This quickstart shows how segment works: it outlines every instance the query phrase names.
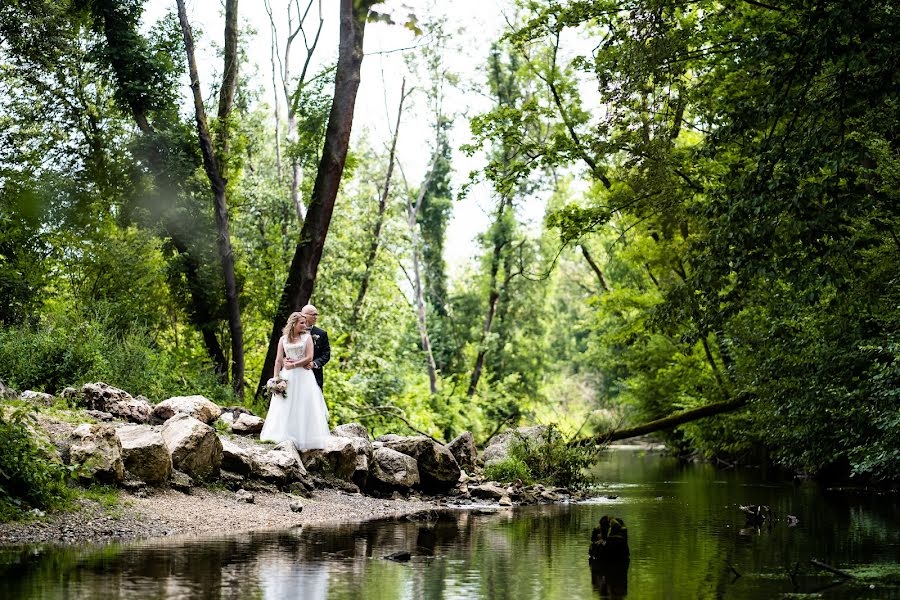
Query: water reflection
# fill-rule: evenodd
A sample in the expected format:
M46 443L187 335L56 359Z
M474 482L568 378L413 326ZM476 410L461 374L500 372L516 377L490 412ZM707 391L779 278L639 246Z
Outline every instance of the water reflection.
M873 592L854 584L832 585L835 578L807 567L810 557L844 567L866 563L893 564L899 559L900 535L895 526L896 499L823 494L814 486L772 485L757 473L717 472L700 465L683 466L662 457L618 452L596 468L597 481L610 482L604 497L584 505L532 507L497 511L459 511L432 515L431 520L384 522L244 534L208 539L165 539L132 544L60 548L42 547L0 549L0 598L86 598L349 599L439 598L540 599L599 598L724 598L742 600L820 591L823 598L900 598L897 587ZM630 565L588 565L587 554L592 529L606 513L626 521L631 555ZM764 526L741 533L745 516L736 508L742 504L766 504L774 515ZM409 552L408 562L394 562L383 557L400 552ZM801 519L793 528L780 520L788 513Z

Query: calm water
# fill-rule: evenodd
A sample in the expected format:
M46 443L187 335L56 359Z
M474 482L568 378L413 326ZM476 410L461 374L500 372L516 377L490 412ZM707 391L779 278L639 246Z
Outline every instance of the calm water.
M900 588L851 583L834 584L840 580L807 564L811 557L844 569L870 565L896 565L900 556L896 497L823 492L813 485L766 483L758 472L718 472L705 465L680 465L664 456L617 449L595 468L596 480L606 482L605 497L586 504L521 508L485 514L467 510L452 511L431 522L384 522L212 538L162 540L128 544L61 548L39 547L0 550L0 598L228 598L379 599L410 598L568 599L573 598L689 599L708 598L747 599L788 598L797 593L819 593L818 598L841 599L857 598L900 599ZM629 528L632 561L627 573L605 577L590 570L585 557L591 529L603 513L622 517ZM800 519L794 528L780 522L760 530L742 530L744 523L738 504L768 504L782 520L788 513ZM389 553L412 550L412 561L400 564L381 558Z

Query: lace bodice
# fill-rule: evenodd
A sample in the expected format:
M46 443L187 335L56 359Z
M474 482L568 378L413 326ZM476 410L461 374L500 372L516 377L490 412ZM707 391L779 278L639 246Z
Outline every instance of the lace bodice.
M305 355L305 350L306 344L310 337L308 333L305 333L300 336L298 341L291 343L287 337L283 337L283 346L286 357L292 360L297 360L303 358Z

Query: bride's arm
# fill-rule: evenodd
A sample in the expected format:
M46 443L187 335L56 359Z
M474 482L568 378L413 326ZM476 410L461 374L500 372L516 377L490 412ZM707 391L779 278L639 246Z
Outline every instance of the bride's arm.
M278 376L284 366L284 359L283 338L279 340L273 378Z
M305 346L305 356L301 359L292 363L292 367L303 367L311 363L313 359L314 345L311 341L311 338L308 338L308 341Z

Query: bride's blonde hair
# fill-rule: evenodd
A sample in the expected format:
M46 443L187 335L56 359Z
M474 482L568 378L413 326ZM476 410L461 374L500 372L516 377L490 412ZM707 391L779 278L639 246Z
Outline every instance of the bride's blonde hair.
M302 318L306 323L306 318L304 314L300 312L292 312L289 317L286 324L282 332L285 337L289 340L293 340L293 331L294 325Z

